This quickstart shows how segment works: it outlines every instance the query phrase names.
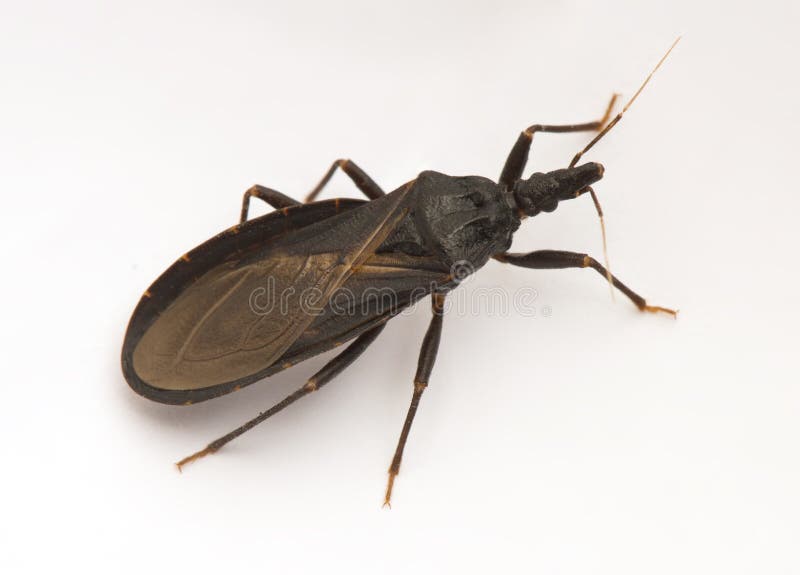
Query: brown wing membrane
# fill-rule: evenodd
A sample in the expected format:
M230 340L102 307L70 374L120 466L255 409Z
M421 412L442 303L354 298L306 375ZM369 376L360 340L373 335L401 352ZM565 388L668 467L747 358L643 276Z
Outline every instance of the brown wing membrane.
M160 315L143 335L133 353L133 366L138 376L150 386L166 390L193 390L223 384L261 372L277 361L319 315L335 290L351 276L354 268L366 261L395 228L408 211L406 199L411 187L406 187L384 197L284 236L242 261L228 261L209 270L176 298Z

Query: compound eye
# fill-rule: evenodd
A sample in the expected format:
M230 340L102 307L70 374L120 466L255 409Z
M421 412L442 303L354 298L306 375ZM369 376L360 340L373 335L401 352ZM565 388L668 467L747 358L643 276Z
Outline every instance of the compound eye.
M546 212L552 212L556 210L558 206L558 200L549 200L540 204L542 205L537 206L541 211Z

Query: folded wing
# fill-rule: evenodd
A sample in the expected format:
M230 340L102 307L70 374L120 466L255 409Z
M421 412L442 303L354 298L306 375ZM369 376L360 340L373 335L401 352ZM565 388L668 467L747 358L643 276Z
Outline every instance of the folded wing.
M324 309L333 293L352 275L353 271L370 257L406 214L411 187L406 187L384 197L284 236L241 261L227 261L213 268L200 277L168 306L143 335L133 354L133 366L140 378L153 387L171 390L199 389L225 383L260 372L278 360Z

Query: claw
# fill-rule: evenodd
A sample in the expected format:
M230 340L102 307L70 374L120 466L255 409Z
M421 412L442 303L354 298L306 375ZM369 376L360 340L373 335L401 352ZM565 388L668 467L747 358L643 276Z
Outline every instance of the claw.
M182 472L182 467L187 464L200 458L213 453L217 450L210 447L203 448L204 449L184 458L178 462L176 464L179 472Z
M657 313L662 312L671 315L676 318L678 314L678 310L673 310L665 307L645 305L642 309L642 311L653 313Z
M391 498L393 487L394 480L397 474L390 470L389 475L384 501L382 507L386 507L388 506L391 510Z

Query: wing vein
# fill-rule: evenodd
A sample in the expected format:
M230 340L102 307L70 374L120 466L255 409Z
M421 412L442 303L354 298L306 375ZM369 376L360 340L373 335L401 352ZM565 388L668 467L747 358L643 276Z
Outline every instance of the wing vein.
M247 270L237 282L225 292L225 294L217 300L214 303L201 317L197 323L193 326L184 343L178 351L173 362L173 367L184 360L184 356L194 337L201 328L205 322L230 296L234 292L240 287L251 274L251 270Z

